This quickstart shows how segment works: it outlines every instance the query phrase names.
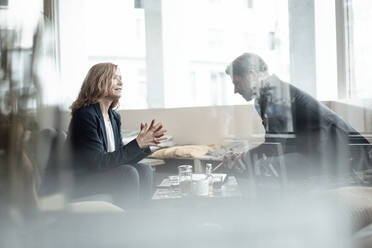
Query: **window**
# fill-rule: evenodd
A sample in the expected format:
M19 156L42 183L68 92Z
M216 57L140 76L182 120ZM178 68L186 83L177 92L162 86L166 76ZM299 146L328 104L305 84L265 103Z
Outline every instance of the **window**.
M63 84L67 86L62 94L64 95L64 103L69 106L76 98L85 75L90 67L94 64L101 62L112 62L118 65L121 70L123 80L125 87L120 104L120 108L147 108L146 71L146 66L144 10L140 8L134 8L135 1L131 0L108 0L103 2L98 0L80 1L66 0L64 1L59 1L60 7L61 59L61 72Z
M134 7L137 8L143 8L143 1L145 0L134 0Z
M251 9L253 9L254 4L253 6L253 0L247 0L247 7Z
M8 6L8 0L0 0L0 8L7 8Z
M316 58L316 97L320 100L332 100L337 99L338 95L337 84L337 65L336 30L335 1L331 1L315 0L315 36Z
M223 44L222 45L223 35L223 31L214 29L209 29L208 32L208 47L211 49L221 49Z
M372 35L367 35L372 25L372 1L354 0L348 5L349 37L349 51L351 56L350 60L350 78L349 93L352 98L371 98L372 94L372 89L371 85L372 79L371 61L372 53Z
M168 4L162 8L163 22L164 61L164 86L166 90L165 99L165 107L196 106L231 104L247 104L244 99L234 93L230 78L224 76L225 67L236 57L245 52L251 52L256 53L263 57L268 63L271 71L277 73L285 80L289 80L288 15L288 6L286 0L275 1L271 0L265 0L257 2L254 9L248 9L245 1L220 1L216 5L217 1L203 0L199 1L185 1L180 4ZM188 83L184 78L189 78L190 72L195 72L195 84ZM274 34L271 43L268 42L270 32ZM188 89L191 85L195 85L195 89Z
M236 57L245 52L257 53L267 61L271 71L276 73L285 80L289 80L288 15L287 0L263 0L255 3L254 9L247 8L247 1L202 0L198 1L171 1L161 4L156 1L143 5L143 1L129 0L108 0L104 2L97 0L84 0L80 1L66 0L60 2L61 72L64 89L64 101L68 106L76 98L85 75L90 67L95 63L108 61L118 64L122 73L125 86L120 108L177 107L184 107L229 104L246 104L245 100L234 93L230 78L225 76L225 67Z
M221 0L209 0L210 4L220 4L221 2Z

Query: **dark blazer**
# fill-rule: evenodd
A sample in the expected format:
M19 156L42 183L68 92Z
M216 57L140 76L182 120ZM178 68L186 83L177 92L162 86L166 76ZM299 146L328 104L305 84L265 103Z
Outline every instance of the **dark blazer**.
M292 85L284 82L274 75L271 75L264 83L264 84L255 100L255 107L262 120L266 132L265 139L265 144L250 150L250 154L254 153L258 159L265 153L266 156L273 156L278 155L278 151L277 146L271 146L266 143L276 143L281 144L283 153L299 153L308 159L315 166L323 162L335 166L340 163L354 159L353 164L360 169L365 169L370 166L370 161L368 157L369 143L363 136L354 129L341 117L310 95L304 92ZM364 162L356 162L355 158L360 160L363 155ZM362 144L362 146L351 146L351 144Z
M136 163L151 153L150 149L141 149L135 139L127 144L123 145L121 133L121 119L119 114L110 108L109 111L109 117L111 122L115 140L115 152L107 152L107 138L105 125L102 113L98 102L79 109L74 112L68 129L67 142L70 146L71 155L73 167L77 174L84 174L88 171L91 172L110 169L125 164L132 164Z

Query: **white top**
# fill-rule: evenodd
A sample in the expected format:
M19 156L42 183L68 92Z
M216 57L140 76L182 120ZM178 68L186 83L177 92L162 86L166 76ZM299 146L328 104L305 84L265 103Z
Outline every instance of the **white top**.
M114 135L111 123L110 121L106 121L105 119L105 123L107 138L107 152L111 152L115 151L115 142Z

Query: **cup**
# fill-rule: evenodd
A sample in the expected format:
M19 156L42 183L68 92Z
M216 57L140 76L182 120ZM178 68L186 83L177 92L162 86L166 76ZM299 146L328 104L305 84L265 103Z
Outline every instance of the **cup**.
M178 188L179 184L179 176L177 175L175 176L173 175L168 177L169 181L169 183L172 189L177 188Z
M207 196L209 192L209 180L207 176L206 175L202 178L194 179L192 181L192 192L194 195L201 196Z
M182 166L178 166L179 185L181 195L183 196L187 196L190 195L191 191L192 183L192 166L190 165L180 165Z
M223 178L221 177L214 177L213 180L213 189L217 191L221 191L221 188L223 184Z
M169 179L170 188L170 192L175 195L179 195L179 179L178 175L173 175L168 177Z

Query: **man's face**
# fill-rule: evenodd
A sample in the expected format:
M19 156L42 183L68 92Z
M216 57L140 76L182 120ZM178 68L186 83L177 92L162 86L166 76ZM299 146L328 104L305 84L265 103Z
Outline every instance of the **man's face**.
M234 93L238 93L247 101L248 101L252 100L253 96L253 92L251 87L252 81L251 83L251 78L249 75L245 76L241 76L236 75L232 76L232 81L234 85Z
M122 93L122 87L123 85L121 75L119 68L117 68L112 79L111 87L110 87L109 91L108 96L112 98L120 98Z

